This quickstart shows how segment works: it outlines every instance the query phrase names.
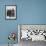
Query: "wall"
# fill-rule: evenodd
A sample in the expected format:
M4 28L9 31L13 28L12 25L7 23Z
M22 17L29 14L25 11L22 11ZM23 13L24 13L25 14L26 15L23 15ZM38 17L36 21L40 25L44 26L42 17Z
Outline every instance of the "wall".
M46 25L22 25L20 26L21 30L28 30L26 29L31 30L31 29L34 30L43 30L44 31L45 30L46 32Z
M7 44L8 42L7 35L8 37L9 32L12 32L10 31L14 32L15 30L16 34L18 32L17 27L18 24L46 24L46 0L0 0L0 44ZM17 7L17 19L15 20L5 20L5 5L8 5L11 4L13 5L14 3ZM16 42L17 44L17 39Z

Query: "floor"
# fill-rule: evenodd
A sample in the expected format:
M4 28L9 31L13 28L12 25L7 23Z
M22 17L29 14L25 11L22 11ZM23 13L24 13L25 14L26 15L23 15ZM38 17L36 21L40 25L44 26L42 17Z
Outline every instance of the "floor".
M25 41L26 40L21 40L19 44L20 45L16 44L12 45L15 46L46 46L46 42L44 41L36 41L32 42L31 40ZM0 46L8 46L8 44L0 44ZM10 46L11 46L11 45L10 44Z
M8 46L8 44L0 44L0 46ZM13 44L15 45L9 45L12 46L18 46L18 44Z

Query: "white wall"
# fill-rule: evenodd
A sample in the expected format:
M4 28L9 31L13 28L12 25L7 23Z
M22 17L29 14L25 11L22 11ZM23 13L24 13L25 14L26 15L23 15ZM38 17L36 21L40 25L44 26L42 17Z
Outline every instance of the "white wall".
M28 29L33 29L33 30L37 29L42 30L46 30L46 25L21 25L21 29L25 30Z

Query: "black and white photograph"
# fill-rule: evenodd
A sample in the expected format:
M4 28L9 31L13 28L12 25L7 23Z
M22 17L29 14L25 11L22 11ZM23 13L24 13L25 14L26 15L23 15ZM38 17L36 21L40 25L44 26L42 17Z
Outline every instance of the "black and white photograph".
M36 45L39 44L40 45L44 42L46 42L46 25L41 25L37 24L39 25L35 24L37 25L33 24L19 24L18 27L18 40L20 44L20 46L31 46L33 43L33 46L34 46L35 43Z
M5 10L6 19L12 19L10 20L14 19L12 20L16 19L16 5L6 5L6 9L5 7L6 11Z

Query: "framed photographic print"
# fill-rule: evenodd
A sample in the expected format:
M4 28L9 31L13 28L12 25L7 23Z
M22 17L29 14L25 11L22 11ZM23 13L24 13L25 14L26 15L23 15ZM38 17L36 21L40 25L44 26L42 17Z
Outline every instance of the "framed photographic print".
M13 20L16 19L16 5L6 5L5 10L5 18L8 19L12 20L13 18Z

